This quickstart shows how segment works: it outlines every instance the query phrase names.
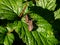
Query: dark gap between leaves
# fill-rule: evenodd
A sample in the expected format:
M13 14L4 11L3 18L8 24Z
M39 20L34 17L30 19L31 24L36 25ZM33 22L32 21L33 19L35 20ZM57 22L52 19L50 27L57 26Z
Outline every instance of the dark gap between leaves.
M15 39L12 45L25 45L27 44L23 43L22 39L20 39L18 34L14 31L13 32L13 33L15 37Z

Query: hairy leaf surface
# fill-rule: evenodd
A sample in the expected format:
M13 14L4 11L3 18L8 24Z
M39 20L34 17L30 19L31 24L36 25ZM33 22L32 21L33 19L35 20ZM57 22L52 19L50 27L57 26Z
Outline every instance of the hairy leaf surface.
M0 0L0 19L4 19L13 20L17 18L17 16L19 16L23 9L25 5L24 3L23 5L23 0Z

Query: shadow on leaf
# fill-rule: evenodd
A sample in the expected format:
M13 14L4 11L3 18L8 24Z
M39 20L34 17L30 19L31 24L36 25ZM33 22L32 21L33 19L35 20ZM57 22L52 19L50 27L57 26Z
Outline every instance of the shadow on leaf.
M32 12L37 14L42 17L50 23L53 23L54 19L54 15L53 11L49 11L48 9L44 9L40 7L34 6L32 7L30 7L30 11L32 11Z

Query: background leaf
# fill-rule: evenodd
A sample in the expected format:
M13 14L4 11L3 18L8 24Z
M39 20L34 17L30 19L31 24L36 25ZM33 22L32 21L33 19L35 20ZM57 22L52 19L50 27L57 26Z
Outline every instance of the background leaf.
M12 33L8 33L6 28L4 28L0 26L0 44L8 45L12 45L14 39L14 35Z
M4 19L13 20L17 18L20 14L22 11L24 6L23 1L24 0L0 0L0 19Z
M0 26L0 44L4 44L3 43L7 30L6 29Z
M56 1L57 0L36 0L36 5L41 7L45 9L51 10L55 10L56 4L55 5Z
M4 41L4 45L12 45L14 39L14 35L12 33L8 33L5 37Z
M54 12L55 19L60 19L60 9L58 9L58 10Z

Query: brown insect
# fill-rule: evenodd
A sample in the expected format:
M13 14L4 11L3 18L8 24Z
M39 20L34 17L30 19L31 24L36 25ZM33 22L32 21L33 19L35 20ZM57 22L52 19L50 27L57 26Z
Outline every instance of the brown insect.
M32 31L33 27L33 21L31 19L30 21L27 14L25 17L25 20L28 26L29 31Z
M29 31L32 31L33 27L33 23L32 20L29 20L28 27Z

